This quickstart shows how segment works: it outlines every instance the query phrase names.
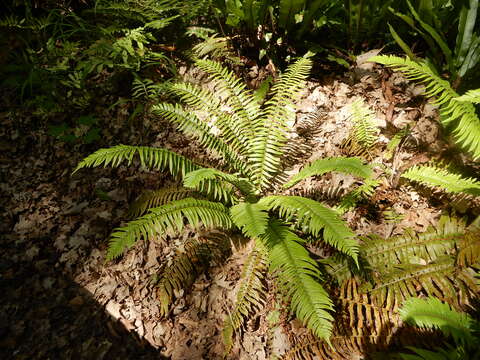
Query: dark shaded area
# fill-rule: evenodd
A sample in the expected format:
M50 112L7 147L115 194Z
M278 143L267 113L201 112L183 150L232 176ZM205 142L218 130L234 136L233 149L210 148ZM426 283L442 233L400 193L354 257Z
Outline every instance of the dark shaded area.
M56 265L59 255L54 249L48 246L42 246L36 261L28 262L18 255L27 252L29 240L21 243L15 241L13 237L7 238L2 235L2 256L0 262L0 285L2 292L0 299L0 358L5 359L158 359L162 358L157 350L127 330L100 307L89 293L70 280ZM48 239L32 239L32 241L45 245Z

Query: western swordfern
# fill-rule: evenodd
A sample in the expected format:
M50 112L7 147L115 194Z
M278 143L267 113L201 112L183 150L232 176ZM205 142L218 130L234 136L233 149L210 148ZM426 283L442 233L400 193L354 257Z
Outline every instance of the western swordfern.
M291 131L290 125L295 116L294 99L302 87L311 66L310 58L301 58L287 68L272 89L270 96L262 104L234 74L215 62L207 60L197 60L196 65L207 74L215 84L215 91L207 91L193 84L179 83L170 86L171 93L180 98L185 105L162 103L155 106L155 113L176 125L179 130L222 158L221 168L205 168L184 157L166 149L121 145L99 150L83 160L76 169L97 166L118 166L123 163L131 164L137 154L141 165L147 168L169 171L172 176L181 179L182 185L169 197L157 193L156 199L147 196L146 205L136 204L133 214L142 214L149 205L154 206L146 214L113 231L106 259L116 258L141 238L161 237L171 231L181 232L188 223L192 228L221 229L234 233L238 232L255 243L253 258L246 262L241 290L237 297L237 304L227 323L229 335L238 329L245 318L263 302L257 295L263 288L261 273L263 268L268 268L278 281L278 287L289 301L292 311L319 337L328 341L332 328L333 303L320 283L321 274L316 262L308 254L302 234L310 234L322 239L333 248L357 262L359 247L353 233L335 211L319 202L304 197L282 195L281 191L310 176L322 174L329 171L341 171L365 178L370 177L371 169L356 158L335 158L315 160L283 187L277 187L282 170L282 160ZM204 121L196 115L198 111L209 114Z

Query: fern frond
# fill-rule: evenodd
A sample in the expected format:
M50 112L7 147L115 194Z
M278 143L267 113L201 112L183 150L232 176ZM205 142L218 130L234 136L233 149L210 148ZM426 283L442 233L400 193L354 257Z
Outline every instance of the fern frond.
M185 175L184 182L184 186L188 188L198 188L200 184L201 184L207 180L220 180L225 181L231 184L237 188L245 197L252 196L254 189L248 180L240 178L235 175L229 174L216 169L210 168L202 168L191 172Z
M354 175L363 178L367 178L371 176L372 170L370 166L364 164L359 158L337 157L330 158L318 159L307 165L297 174L292 177L290 181L285 184L283 188L289 188L306 178L313 176L319 176L331 171L335 171Z
M288 196L278 195L276 196L270 196L262 198L259 202L270 210L274 210L278 209L280 217L287 220L295 216L298 224L306 231L318 237L323 229L322 239L327 243L342 252L352 257L357 261L359 246L358 242L354 239L354 234L349 228L341 219L336 212L316 201L298 196Z
M224 322L223 336L226 347L226 353L229 353L232 345L233 336L234 332L241 328L247 318L255 312L260 310L265 305L265 293L266 289L264 284L267 267L267 255L266 250L258 247L252 250L244 264L236 297L236 301L233 309Z
M245 157L248 155L248 138L242 126L242 121L236 121L235 115L222 110L221 96L216 96L211 92L203 89L195 85L186 83L177 83L170 86L169 90L174 94L180 97L182 101L191 107L200 111L205 111L211 116L208 120L213 122L215 126L220 132L219 137L233 149L233 151Z
M480 268L480 228L470 226L465 235L458 245L457 260L457 265L464 267L472 266Z
M253 139L256 135L253 130L253 122L260 114L260 109L258 104L251 92L247 91L246 86L242 83L241 79L237 78L234 73L223 67L220 63L209 60L197 60L196 65L208 74L212 80L216 81L219 93L226 97L226 104L231 107L234 120L236 126L240 127L245 135L249 140Z
M236 226L241 229L244 234L249 237L257 237L263 234L268 224L268 213L266 207L259 203L242 202L231 207L230 210L231 217Z
M263 116L256 118L253 124L254 137L250 138L252 151L249 158L252 168L255 184L261 188L267 188L270 184L272 178L280 169L280 160L284 152L284 148L290 131L295 118L295 109L293 101L298 94L311 68L311 60L305 58L301 58L288 67L286 71L274 85L271 90L272 96L265 104Z
M459 174L452 173L446 170L431 166L414 166L402 174L403 177L413 181L419 182L422 184L431 188L440 187L441 189L451 193L463 193L475 196L480 196L480 181L472 178L468 178L464 177Z
M353 125L350 135L353 142L368 150L377 142L379 129L376 124L374 114L360 98L351 104L351 118Z
M426 299L412 298L407 299L403 306L399 311L402 320L412 325L423 328L434 329L439 329L447 336L452 336L456 343L468 342L472 340L472 330L473 320L468 314L459 312L454 310L447 304L434 297L430 297Z
M167 315L171 303L174 298L175 292L190 287L198 276L208 268L212 262L218 261L224 258L226 254L224 249L226 241L217 242L211 240L208 233L198 239L189 239L177 252L174 257L171 264L164 269L157 285L157 296L160 302L160 312L161 316Z
M164 205L172 201L183 199L189 197L195 197L195 191L190 189L186 189L176 185L156 190L149 190L144 192L130 205L129 212L129 217L135 218L142 215L146 213L148 209L154 208L159 206Z
M417 63L407 58L402 58L394 56L374 56L370 60L396 69L404 73L409 80L417 81L424 84L425 88L425 96L430 97L436 97L433 103L439 106L441 115L440 120L445 127L453 126L453 136L456 142L462 147L471 153L474 159L480 158L480 120L475 112L475 108L472 103L467 102L457 101L458 95L451 87L447 81L442 79L430 69L427 63L423 62Z
M183 178L187 173L202 168L190 160L174 152L165 149L139 146L118 145L113 147L98 150L81 161L73 173L83 168L88 167L106 166L117 167L123 162L127 162L127 166L131 164L134 156L138 153L141 165L146 168L160 170L167 170L174 176L179 176ZM228 203L234 202L235 197L229 188L212 181L208 181L196 190L218 200Z
M314 260L310 258L308 253L302 245L303 241L285 226L276 221L271 221L262 239L268 249L271 270L277 274L280 286L290 299L290 305L299 320L303 321L306 326L317 336L328 342L331 334L333 318L331 314L333 310L333 304L327 293L317 280L321 276Z
M171 122L177 125L179 130L188 136L195 138L207 149L212 150L223 157L233 169L245 173L245 163L239 157L235 151L224 141L219 137L214 135L212 127L198 118L195 114L190 111L185 111L182 107L177 104L173 105L165 103L161 103L154 106L153 110L155 113L164 117Z
M372 236L369 238L363 238L363 243L361 247L361 257L367 260L371 267L378 271L398 264L420 262L426 263L435 261L438 258L448 254L454 248L455 244L463 238L466 227L465 221L451 217L446 216L442 216L438 222L434 227L429 227L426 232L420 233L408 229L401 235L396 236L389 239L383 239L377 236Z
M480 104L480 89L475 89L467 91L464 95L460 96L455 98L455 100L464 102L468 102L478 104Z
M163 235L169 231L175 231L180 232L184 227L184 218L192 227L197 228L203 226L207 228L215 228L230 229L233 225L226 207L220 203L191 198L187 198L175 201L156 208L150 209L149 213L135 220L131 221L125 226L115 229L111 236L110 244L107 254L107 260L113 259L119 256L127 249L133 246L136 240L142 238L147 239L157 235Z
M235 53L232 48L231 43L231 37L221 37L217 34L213 34L213 35L206 37L203 41L196 45L192 48L193 52L200 58L204 58L208 56L215 60L219 60L224 59L229 62L233 64L242 64L240 59Z
M152 169L161 170L169 170L174 177L178 175L182 177L189 172L200 168L190 160L174 152L165 149L140 146L118 145L113 147L98 150L81 161L77 166L73 173L83 168L103 166L118 167L125 161L129 166L132 163L134 155L138 154L142 166Z

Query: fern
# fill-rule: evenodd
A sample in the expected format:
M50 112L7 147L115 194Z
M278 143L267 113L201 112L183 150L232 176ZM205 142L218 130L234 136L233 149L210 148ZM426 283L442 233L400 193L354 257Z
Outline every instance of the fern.
M194 227L198 228L203 226L209 228L219 227L225 229L230 229L233 225L227 210L222 204L205 200L201 200L192 198L186 198L180 200L174 201L162 206L155 208L149 210L149 213L135 220L129 222L126 226L115 229L111 236L111 240L107 255L107 260L113 259L119 256L127 249L134 245L135 241L140 238L148 239L156 235L165 235L166 232L171 231L180 232L184 227L184 218L186 218L189 224Z
M254 203L242 202L230 208L231 217L236 226L241 229L246 236L251 237L257 237L263 234L267 228L268 220L268 213L265 211L266 207L259 203Z
M359 247L353 233L348 227L339 217L336 212L313 200L297 196L285 196L277 195L275 196L268 196L260 200L260 203L273 210L278 209L280 218L288 220L295 216L298 224L311 234L317 237L323 229L322 237L324 241L336 248L340 251L350 256L356 261Z
M242 64L240 59L235 53L232 48L231 43L231 37L219 37L218 34L213 34L213 35L206 37L203 41L196 45L192 49L196 56L200 58L205 58L208 56L215 60L219 60L224 59L230 63L236 65Z
M425 84L425 95L428 97L436 97L433 103L439 106L441 115L440 120L445 127L453 127L452 133L455 140L459 145L471 153L474 159L480 158L480 120L475 112L475 107L470 103L456 100L458 94L453 90L448 82L442 79L436 74L431 69L427 64L423 62L417 63L411 60L393 56L374 56L370 60L399 70L406 75L408 79L416 81Z
M248 316L262 308L265 303L265 287L264 283L267 266L267 251L261 246L252 250L243 266L242 273L240 277L240 282L236 296L236 301L233 310L225 320L224 324L223 333L224 342L226 346L226 354L230 351L232 345L234 332L241 328Z
M302 245L303 240L297 236L286 227L273 220L269 225L262 239L269 250L270 268L277 273L278 278L281 287L291 301L290 305L296 316L308 326L316 336L328 341L332 330L332 322L333 318L330 312L333 311L333 304L324 288L317 281L320 275L320 273L314 261L309 257L308 253Z
M342 172L364 178L368 178L372 174L372 170L368 165L364 165L360 159L356 158L335 157L335 158L318 159L306 166L297 174L290 179L291 180L284 185L284 188L289 188L308 177L315 176L319 176L331 171Z
M133 218L139 217L147 212L147 210L164 205L172 201L183 199L189 197L194 197L195 191L190 189L186 189L176 186L172 186L164 188L157 190L151 190L143 192L130 206L129 212L129 216Z
M480 196L480 181L472 178L466 178L458 174L452 173L446 170L430 166L416 166L409 169L401 175L402 177L418 182L431 188L439 187L441 189L451 193L462 193L475 196Z
M439 329L447 336L452 336L458 344L463 341L472 341L471 335L473 319L465 313L460 313L450 308L449 304L442 303L439 299L432 297L425 299L411 298L407 300L399 311L402 320L412 325L431 329L435 328Z
M347 149L349 154L355 155L358 148L362 149L368 153L370 149L374 146L378 138L378 128L375 121L375 117L373 113L364 103L360 98L351 104L351 110L353 125L349 135L342 147Z
M250 162L252 163L252 170L255 184L260 187L267 187L271 184L271 179L280 169L280 161L287 138L289 121L293 123L295 115L294 107L292 101L298 94L311 67L311 60L306 58L302 58L288 68L271 90L274 95L266 102L262 117L254 118L252 131L255 136L250 138L251 146Z
M133 213L140 215L149 209L148 213L113 231L106 259L114 259L141 238L164 237L172 232L182 231L187 225L196 230L204 228L231 230L231 236L241 234L256 242L256 252L265 252L262 258L256 256L247 266L247 283L240 292L237 306L226 324L225 335L227 348L234 331L238 330L247 315L262 302L259 268L268 267L276 275L283 292L297 316L318 336L327 341L332 328L332 302L320 282L320 271L304 246L304 241L278 219L277 215L288 221L297 220L292 225L302 232L321 239L357 262L358 246L353 233L335 211L316 201L297 196L263 195L282 180L282 161L295 117L293 102L310 68L311 61L303 58L291 65L272 89L272 95L262 104L232 72L209 60L197 60L197 66L208 74L215 84L215 91L208 91L193 85L179 83L169 85L169 92L182 100L184 106L161 103L155 107L155 112L175 124L180 131L195 139L207 150L213 151L223 160L218 168L202 167L169 150L137 146L120 145L112 148L99 150L82 161L75 171L85 167L130 165L137 154L141 166L151 169L168 170L172 176L181 178L186 189L176 189L171 192L152 192L140 197L133 207ZM185 252L180 252L175 263L167 268L162 279L160 296L163 312L167 311L175 291L190 285L197 271L203 271L201 256L204 243L192 243ZM329 171L342 171L366 177L371 174L371 168L362 164L360 160L340 158L318 161L312 165L311 175ZM209 200L192 197L201 195Z

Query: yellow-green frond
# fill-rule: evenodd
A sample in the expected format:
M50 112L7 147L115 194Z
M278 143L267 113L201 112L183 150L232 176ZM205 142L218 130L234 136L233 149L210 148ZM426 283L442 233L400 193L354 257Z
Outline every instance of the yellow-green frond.
M111 236L111 240L107 254L107 261L119 256L127 249L134 245L135 241L141 238L147 239L156 235L164 236L167 232L172 231L180 232L185 227L185 221L193 227L198 228L200 227L230 229L233 225L226 207L220 203L191 198L187 198L175 201L156 208L150 209L149 213L135 220L131 221L125 226L115 229Z
M235 125L241 127L243 132L248 139L253 139L256 135L253 130L253 122L260 114L260 109L258 103L252 93L248 91L242 80L237 77L233 72L222 66L221 63L208 60L197 60L196 64L199 68L207 73L211 79L216 81L217 88L216 90L225 100L227 105L231 107L231 113L236 124Z
M463 177L463 175L452 173L447 170L431 166L414 166L402 174L403 177L420 183L431 188L438 187L445 191L452 193L462 193L475 196L480 196L480 181L476 179Z
M271 180L280 169L281 159L288 136L295 118L295 108L293 101L298 94L310 70L311 64L311 60L305 58L301 58L288 67L286 71L274 85L271 90L272 96L265 104L263 116L257 118L253 126L255 136L251 138L251 152L249 160L252 168L256 186L262 188L268 188L271 182Z
M313 176L319 176L331 171L334 171L349 174L363 178L367 178L371 176L372 170L370 166L363 164L362 160L358 158L339 157L319 159L307 165L297 174L292 177L291 180L284 185L285 189L291 187L306 178Z
M190 107L202 112L205 111L210 115L207 120L215 125L216 131L219 131L218 137L226 143L238 154L244 156L248 156L248 134L244 132L243 125L243 121L238 121L237 114L228 112L223 110L221 98L210 91L201 88L195 85L187 83L177 83L170 86L169 90L180 98L185 103Z
M149 190L144 192L130 205L129 212L129 217L135 218L144 214L150 209L164 205L172 201L183 199L189 197L195 197L196 192L193 190L183 188L175 185L164 188L156 190Z
M275 221L271 221L262 239L268 249L270 265L270 269L276 273L281 288L290 301L290 307L299 319L317 336L328 342L331 334L333 317L331 313L333 309L333 304L328 294L318 281L320 274L315 262L309 255L307 251L301 244L303 240L297 236L286 227Z
M236 226L248 237L257 237L261 235L265 232L268 222L268 214L266 207L259 203L242 202L231 207L230 210L231 217Z
M475 90L470 90L461 96L455 98L455 100L464 102L468 102L478 104L480 103L480 89L473 89Z
M369 154L370 149L374 146L378 139L378 134L379 130L376 123L374 114L366 104L360 98L351 104L351 120L353 124L348 137L342 144L342 149L346 151L350 156L354 156L358 153L364 153Z
M229 174L213 168L202 168L191 172L186 175L184 179L184 186L188 188L198 188L201 184L207 180L219 180L227 182L231 184L237 188L244 196L249 196L253 195L254 190L252 186L248 180L240 178L235 175Z
M297 222L301 229L315 236L319 236L323 230L322 237L325 242L346 254L353 257L355 261L357 260L359 245L354 234L343 220L338 215L335 211L314 200L296 196L276 195L278 196L269 196L262 199L258 202L272 210L278 210L280 218L288 220L295 216Z
M157 114L162 116L174 124L177 125L178 129L188 136L198 140L206 149L214 152L224 158L229 166L231 166L235 171L239 171L245 174L245 162L241 160L235 150L220 137L215 135L212 126L201 120L191 111L187 111L177 104L174 105L165 103L161 103L153 106L153 111Z
M106 166L117 167L125 161L129 166L132 162L134 157L137 153L142 166L152 169L161 170L169 170L174 177L178 175L182 177L189 172L200 168L190 160L174 152L165 149L140 146L118 145L113 147L98 150L87 157L80 162L74 171L74 173L80 169L88 167Z
M404 73L409 80L417 81L425 85L425 96L430 97L435 97L434 103L440 107L440 121L445 126L453 126L453 136L456 142L462 147L471 153L474 159L480 158L480 120L476 114L474 105L470 102L458 101L458 94L451 87L448 81L442 79L424 62L417 63L407 58L402 58L394 56L375 56L369 60L391 67Z

